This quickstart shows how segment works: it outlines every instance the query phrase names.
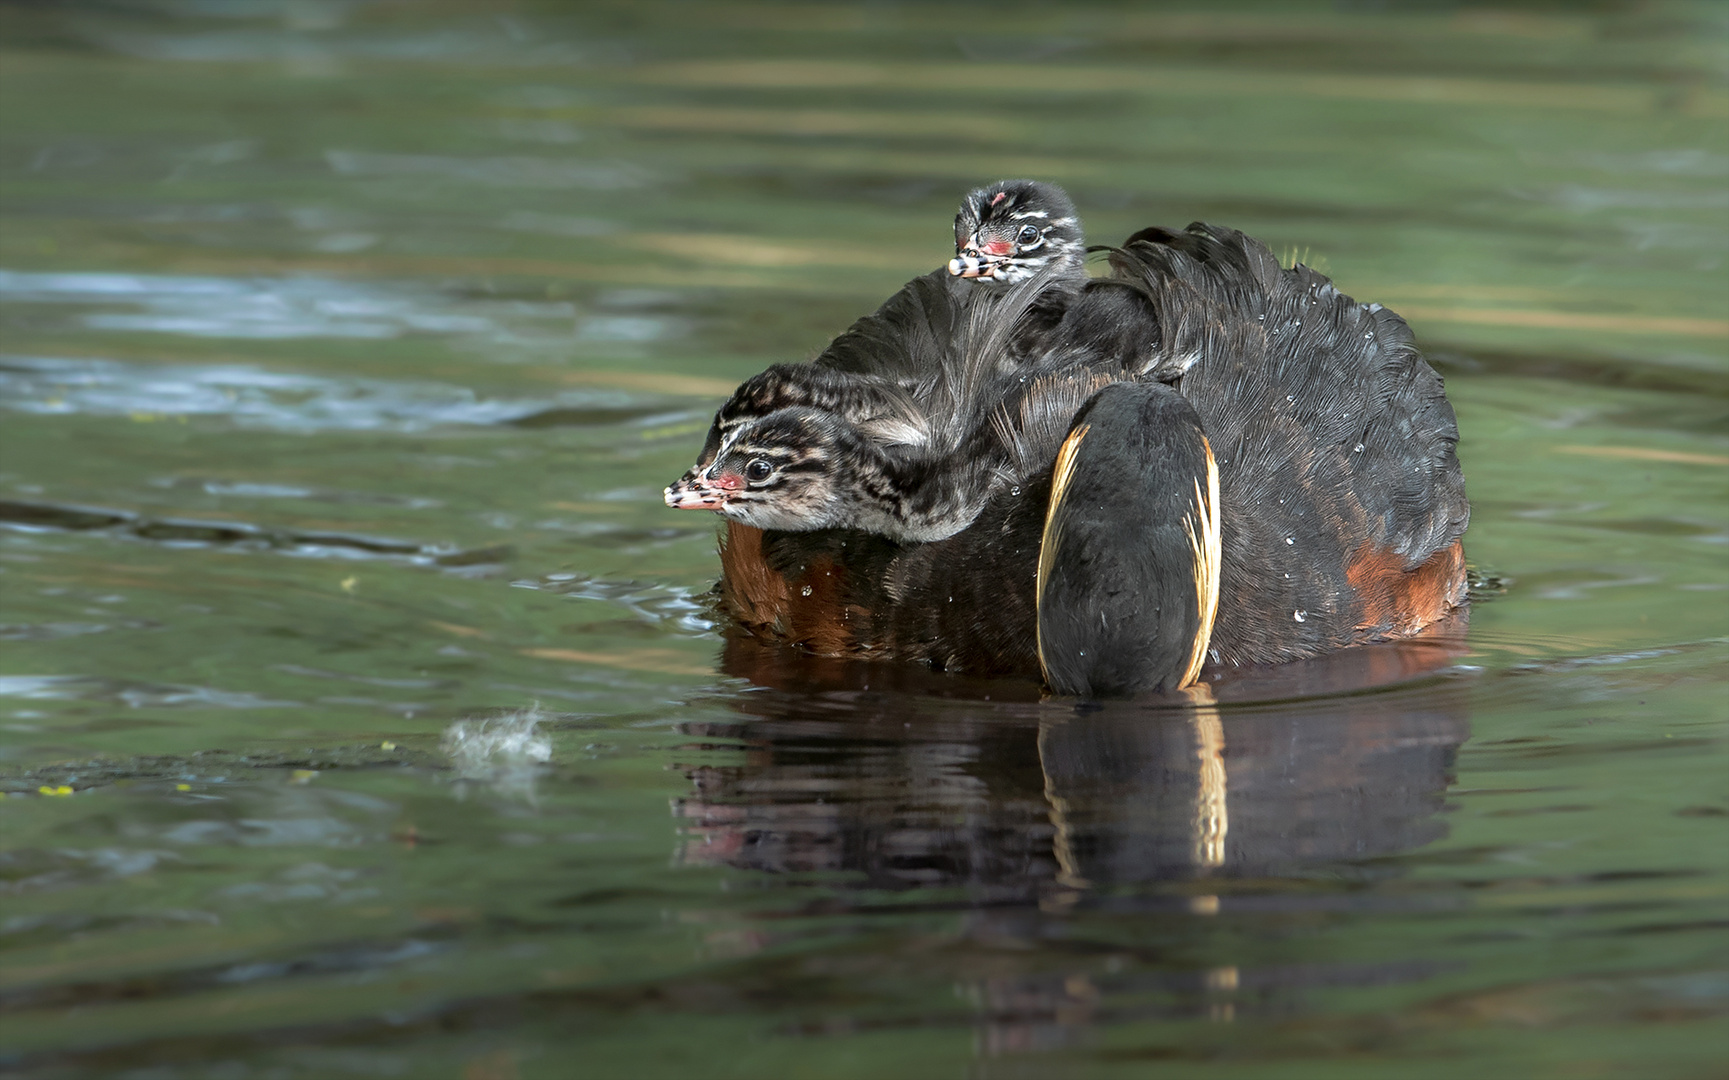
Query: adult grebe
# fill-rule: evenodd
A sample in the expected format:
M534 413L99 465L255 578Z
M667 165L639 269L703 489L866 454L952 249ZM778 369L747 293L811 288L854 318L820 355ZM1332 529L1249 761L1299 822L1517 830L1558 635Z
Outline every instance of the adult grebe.
M821 652L920 660L939 668L1041 676L1055 692L1096 695L1188 686L1205 666L1277 662L1418 632L1465 602L1465 569L1459 539L1468 520L1452 409L1402 319L1378 305L1358 305L1309 268L1281 269L1266 247L1232 230L1196 225L1183 232L1147 229L1111 251L1110 309L1147 323L1127 330L1065 315L1037 355L1006 368L989 360L1037 290L1037 274L1009 287L1027 290L988 314L968 313L966 296L935 287L916 291L922 315L875 342L908 371L955 375L970 400L933 415L917 400L887 409L739 408L727 432L719 419L697 467L667 493L670 504L719 510L731 518L722 554L721 600L745 629ZM1144 357L1124 355L1127 339L1157 342Z

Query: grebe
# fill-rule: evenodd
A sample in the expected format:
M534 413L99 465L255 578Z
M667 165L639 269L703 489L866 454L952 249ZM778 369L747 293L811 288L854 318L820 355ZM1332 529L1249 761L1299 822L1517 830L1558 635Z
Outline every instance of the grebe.
M918 660L939 668L1040 677L1056 692L1100 696L1191 685L1205 666L1278 662L1419 632L1465 602L1465 568L1459 540L1470 515L1456 454L1457 427L1439 378L1417 352L1405 322L1380 305L1358 305L1309 267L1282 269L1266 247L1232 230L1195 225L1182 232L1146 229L1110 252L1111 276L1085 284L1032 355L1005 366L994 360L1036 307L1048 265L1017 282L988 310L949 288L907 287L923 315L873 339L885 369L913 373L971 399L934 409L893 377L848 368L824 373L873 403L861 410L849 399L823 415L779 408L753 414L742 388L730 442L718 419L698 467L667 491L670 504L728 514L720 597L746 630L822 652ZM1123 342L1155 343L1134 357Z

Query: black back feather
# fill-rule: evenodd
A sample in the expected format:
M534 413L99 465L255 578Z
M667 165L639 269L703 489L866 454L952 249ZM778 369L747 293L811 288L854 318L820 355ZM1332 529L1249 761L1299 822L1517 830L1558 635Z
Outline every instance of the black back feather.
M1154 369L1183 372L1173 383L1199 412L1220 468L1224 547L1220 612L1215 637L1219 654L1307 656L1327 642L1349 640L1355 616L1347 566L1371 550L1395 553L1409 571L1460 537L1470 517L1456 451L1458 428L1440 378L1420 355L1406 322L1380 305L1359 305L1306 265L1283 270L1267 247L1233 230L1196 224L1181 233L1153 228L1134 235L1112 257L1115 276L1146 290L1166 336Z

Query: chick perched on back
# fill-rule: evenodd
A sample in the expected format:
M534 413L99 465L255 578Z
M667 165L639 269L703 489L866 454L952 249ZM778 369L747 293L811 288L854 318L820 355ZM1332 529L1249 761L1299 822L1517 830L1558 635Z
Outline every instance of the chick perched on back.
M1012 285L1048 268L1055 269L1055 278L1068 287L1077 288L1086 280L1084 231L1074 205L1062 188L1032 180L1007 180L980 188L966 195L955 220L956 257L947 265L951 276Z
M998 305L970 304L933 278L917 279L906 288L905 318L877 323L848 342L851 349L878 352L908 370L922 372L916 379L810 365L777 365L745 382L718 411L698 462L666 491L666 502L675 508L708 509L759 528L799 531L851 527L902 541L942 540L968 526L991 495L1024 475L1017 443L1028 422L1022 405L1034 391L1046 397L1053 381L1096 388L1090 355L1083 349L1050 350L1006 372L998 364L1022 319L1028 318L1045 285L1042 274L1004 292Z
M1084 236L1072 203L1060 188L1030 180L1009 180L968 193L955 219L956 259L945 267L911 281L873 313L855 322L808 365L777 365L747 381L719 411L699 463L665 492L668 506L717 510L740 523L785 530L851 527L906 541L941 540L968 525L989 496L1010 480L1015 400L1040 373L1077 365L1076 349L1056 343L1053 336L1086 283Z
M943 320L996 317L1006 332L990 362L996 373L1006 374L1036 363L1049 349L1053 336L1088 283L1082 227L1069 196L1059 187L1031 180L1006 180L974 190L963 199L955 220L955 258L945 266L908 283L874 312L856 321L811 362L812 367L891 378L916 394L929 391L932 379L940 376L931 352L906 349L904 340L929 328L941 333ZM1033 291L1010 301L1008 293L1017 287Z
M912 280L873 314L859 320L808 365L777 365L746 382L718 412L700 460L664 493L669 507L714 510L745 525L791 531L851 527L901 541L939 541L967 527L993 495L1047 469L1072 417L1091 393L1114 380L1176 379L1194 358L1159 351L1160 325L1147 284L1139 278L1088 279L1081 223L1067 194L1053 185L1013 179L978 188L964 198L955 225L957 256L945 269Z

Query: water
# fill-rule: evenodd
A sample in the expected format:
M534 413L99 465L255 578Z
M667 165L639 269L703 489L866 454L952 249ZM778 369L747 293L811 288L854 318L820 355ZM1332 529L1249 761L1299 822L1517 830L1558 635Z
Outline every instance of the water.
M1729 1052L1724 669L1729 608L1724 18L1716 6L1466 9L793 6L380 5L170 3L9 8L0 100L0 446L0 812L5 834L0 1041L8 1068L27 1077L818 1077L1718 1075ZM767 363L804 357L909 277L948 259L947 222L967 186L1028 173L1068 184L1097 240L1200 218L1238 226L1406 314L1447 378L1463 432L1477 598L1465 639L1365 651L1244 684L1201 712L1041 701L1034 687L805 660L722 637L706 594L716 572L712 523L661 507L658 490L690 462L718 397Z

